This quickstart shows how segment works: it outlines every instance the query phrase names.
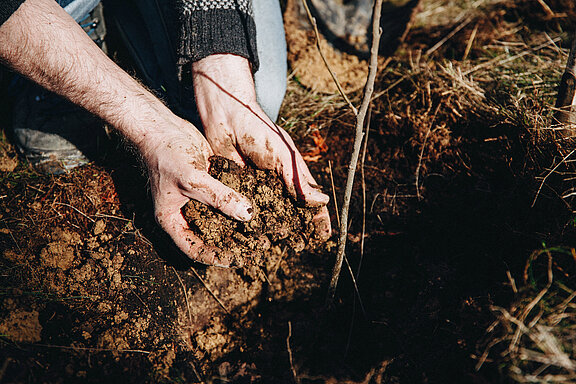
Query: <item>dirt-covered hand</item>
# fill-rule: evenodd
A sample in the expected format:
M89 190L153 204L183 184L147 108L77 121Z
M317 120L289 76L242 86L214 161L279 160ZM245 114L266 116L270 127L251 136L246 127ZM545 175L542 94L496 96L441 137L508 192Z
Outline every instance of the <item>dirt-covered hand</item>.
M188 256L203 263L226 266L231 263L228 255L213 247L208 247L190 230L181 213L181 208L192 198L221 210L224 214L239 220L248 220L251 216L251 205L244 197L213 179L207 174L208 158L212 153L209 144L195 127L174 115L162 102L117 65L99 48L73 19L56 2L49 0L27 0L18 9L0 28L0 59L11 67L49 90L57 93L98 116L122 133L125 138L139 149L148 168L157 221ZM78 59L82 58L80 66Z
M207 57L192 64L196 101L207 139L215 153L228 158L243 166L248 158L254 165L262 169L276 170L283 179L288 191L296 198L304 202L308 206L323 206L315 219L315 233L318 238L325 240L332 234L328 211L326 207L330 197L321 192L290 136L281 128L274 124L257 103L253 79L248 60L239 56L228 54L218 54Z
M209 158L213 153L208 143L199 131L192 125L181 119L178 125L170 127L167 131L154 133L154 137L147 137L139 146L148 169L156 219L159 224L171 237L177 246L192 259L205 264L229 267L233 259L231 254L216 247L206 245L189 227L182 214L181 209L191 198L218 209L226 215L237 220L246 221L251 219L252 209L250 202L243 196L208 175Z

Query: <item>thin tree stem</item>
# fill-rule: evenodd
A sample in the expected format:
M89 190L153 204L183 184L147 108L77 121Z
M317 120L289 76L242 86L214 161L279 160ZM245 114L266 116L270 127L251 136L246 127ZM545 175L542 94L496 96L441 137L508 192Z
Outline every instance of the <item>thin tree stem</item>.
M343 205L341 211L340 232L336 262L333 271L327 298L327 307L332 306L341 269L344 258L346 242L348 231L348 216L353 184L357 165L364 135L365 118L370 104L374 88L374 84L378 68L378 55L380 38L382 32L380 28L380 20L382 4L382 0L376 0L373 11L373 22L371 54L367 81L365 86L363 98L356 120L356 133L354 141L353 151L350 162L348 172Z
M572 46L568 58L565 70L560 83L557 97L555 119L564 126L561 130L567 132L560 132L567 136L572 136L574 129L573 125L576 123L576 42L576 33L573 37Z

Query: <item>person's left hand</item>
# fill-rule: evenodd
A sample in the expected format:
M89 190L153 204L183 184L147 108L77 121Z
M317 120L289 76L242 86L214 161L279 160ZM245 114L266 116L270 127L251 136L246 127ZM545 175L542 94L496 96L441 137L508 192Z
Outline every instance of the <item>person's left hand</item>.
M252 216L252 207L248 199L210 176L208 172L209 157L214 154L204 137L191 123L175 117L167 124L163 124L162 119L157 119L158 125L156 131L145 136L139 143L138 147L148 171L150 185L154 206L156 219L161 228L169 235L177 246L190 258L201 263L224 267L239 266L230 251L205 244L199 236L191 229L183 216L181 209L191 199L204 203L239 221L249 221Z
M287 189L293 197L304 202L308 207L323 207L314 219L315 235L322 240L327 240L331 234L330 219L326 205L330 199L319 188L291 138L283 129L274 124L257 103L253 79L248 60L239 56L228 54L218 54L209 56L192 64L196 100L206 137L214 153L230 159L243 166L248 158L259 169L276 170L283 179Z

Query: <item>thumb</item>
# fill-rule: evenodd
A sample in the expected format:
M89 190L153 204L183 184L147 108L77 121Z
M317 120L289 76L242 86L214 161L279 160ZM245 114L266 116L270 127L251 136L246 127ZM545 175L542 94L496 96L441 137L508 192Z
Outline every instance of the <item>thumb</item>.
M236 220L243 221L248 221L252 218L253 210L252 205L248 199L241 194L228 187L212 177L207 173L202 173L197 179L190 183L189 189L184 194L188 197L210 206L220 211L224 214Z

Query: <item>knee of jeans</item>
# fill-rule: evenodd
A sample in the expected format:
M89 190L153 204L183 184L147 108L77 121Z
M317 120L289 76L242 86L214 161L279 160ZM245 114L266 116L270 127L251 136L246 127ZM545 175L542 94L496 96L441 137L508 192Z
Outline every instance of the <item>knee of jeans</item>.
M255 75L255 82L257 99L264 112L274 121L276 121L286 92L287 83L286 76L286 69L284 65L284 68L278 68L274 71L258 71Z
M77 21L75 22L79 22L95 8L101 0L65 0L60 0L59 2L67 13Z
M286 45L281 10L278 0L256 0L252 1L254 13L254 20L256 25L257 37L258 53L260 64L259 69L255 74L255 79L256 91L259 103L263 109L272 120L276 121L286 90L287 60Z

